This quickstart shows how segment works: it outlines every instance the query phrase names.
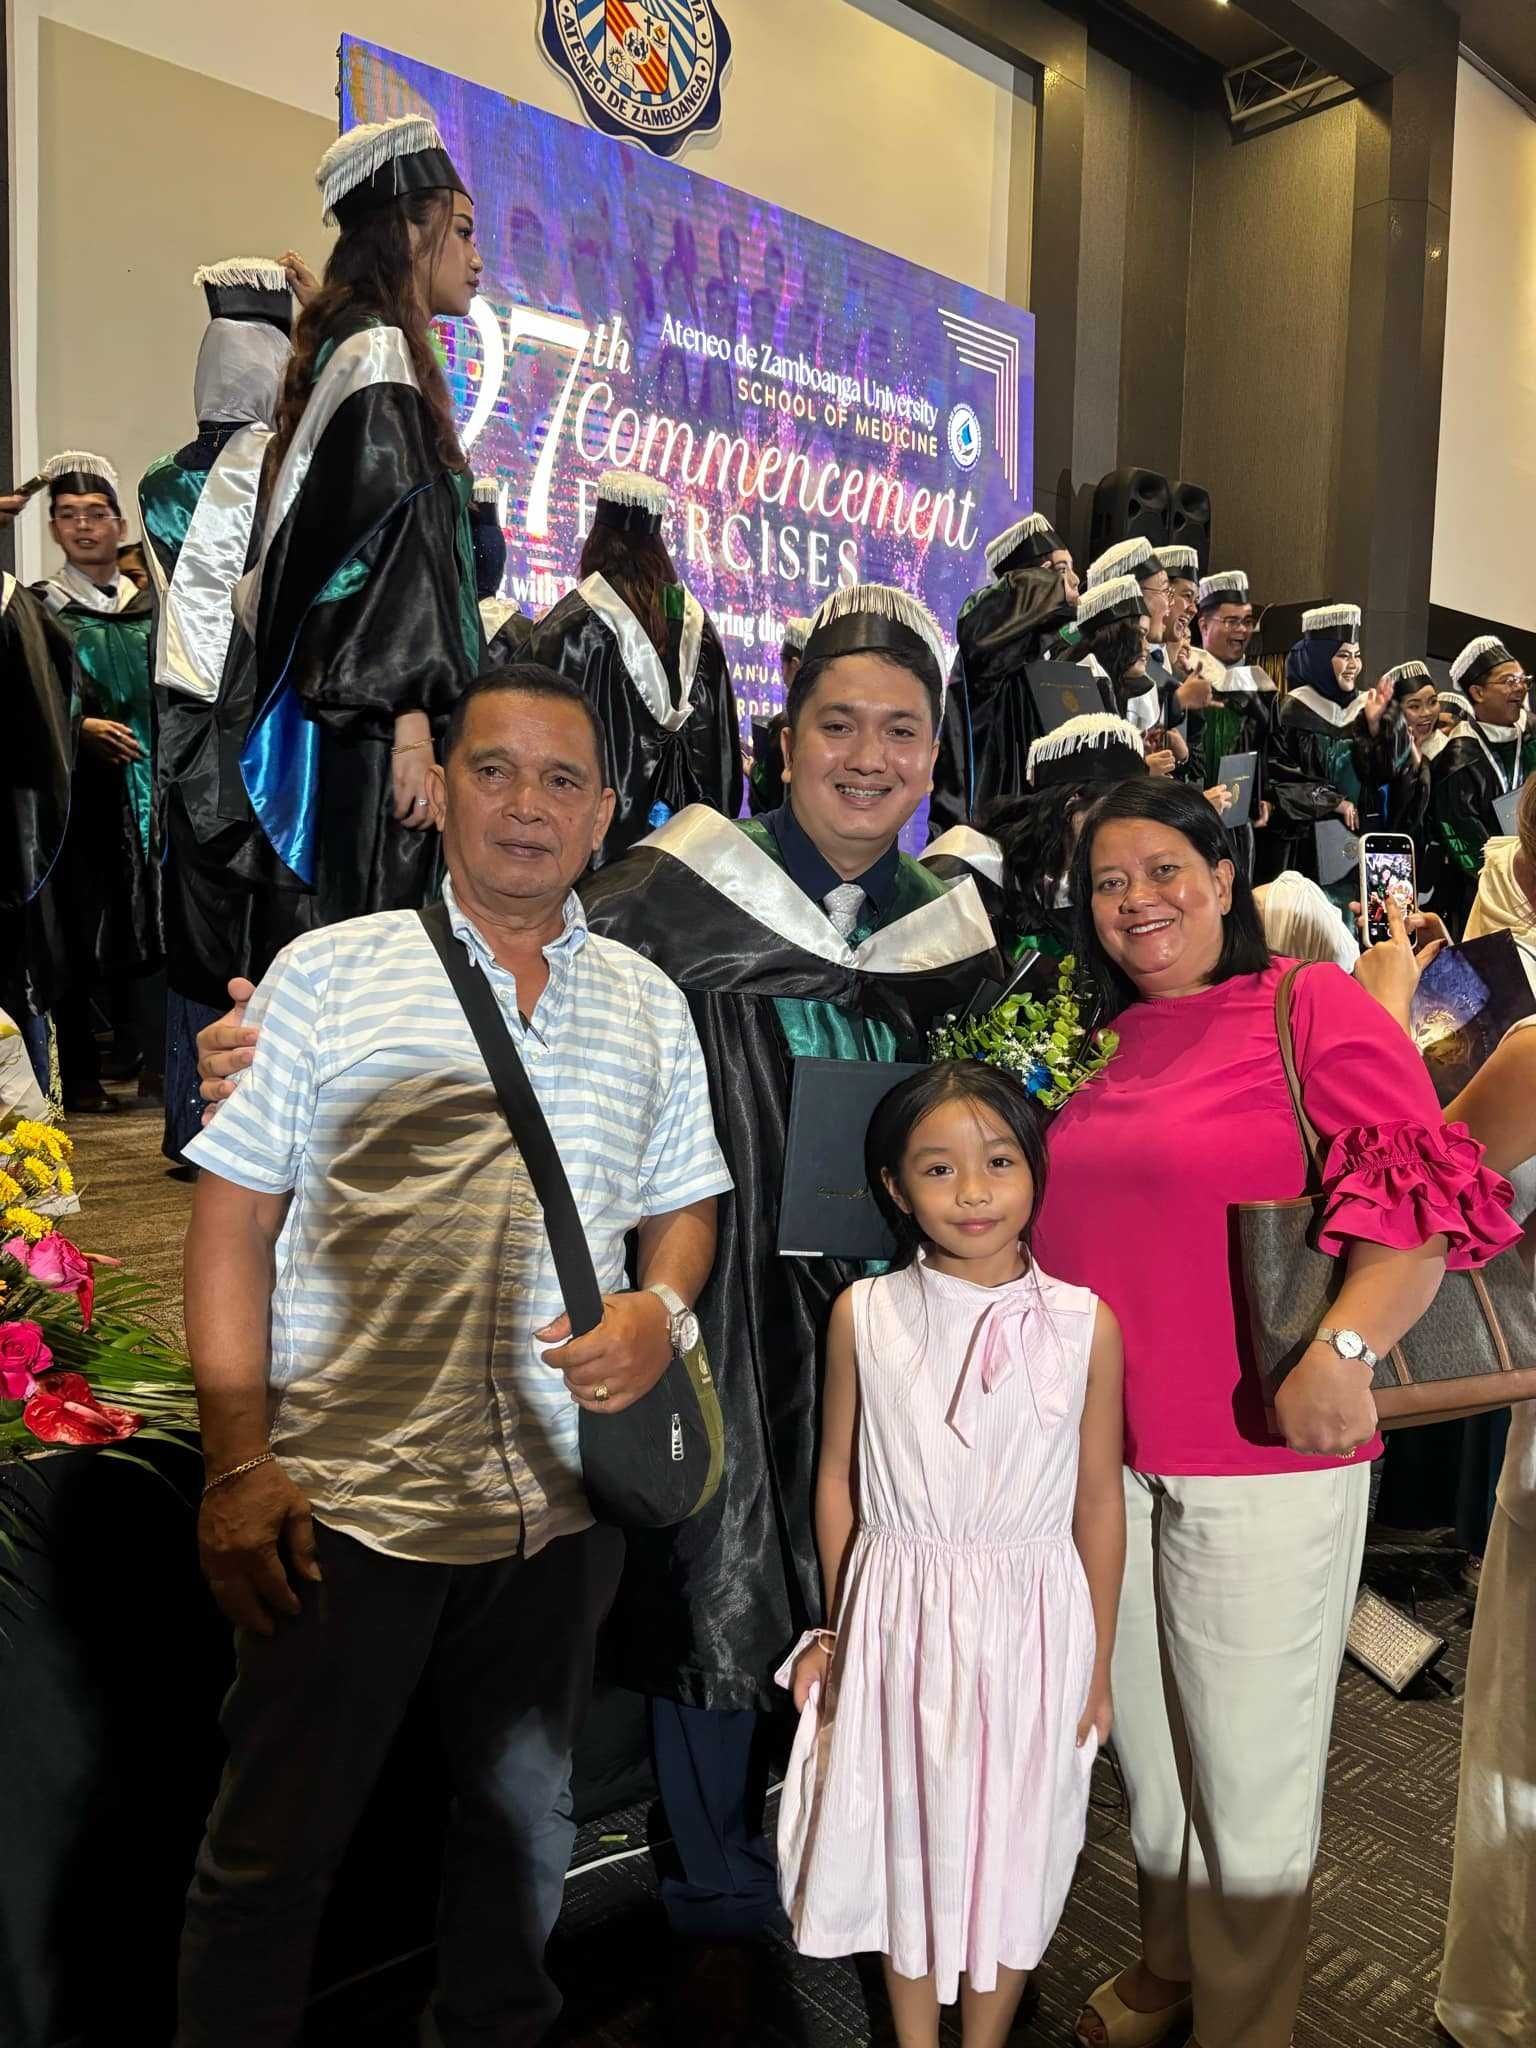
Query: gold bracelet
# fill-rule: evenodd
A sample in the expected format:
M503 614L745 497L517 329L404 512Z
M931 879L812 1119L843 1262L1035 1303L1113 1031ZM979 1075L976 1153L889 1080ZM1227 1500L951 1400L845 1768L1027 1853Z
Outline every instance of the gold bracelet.
M428 741L410 743L392 748L392 753L397 755L405 752L433 747L433 741L429 739Z
M203 1492L204 1497L217 1488L269 1462L275 1461L275 1453L269 1449L258 1456L239 1464L205 1481Z

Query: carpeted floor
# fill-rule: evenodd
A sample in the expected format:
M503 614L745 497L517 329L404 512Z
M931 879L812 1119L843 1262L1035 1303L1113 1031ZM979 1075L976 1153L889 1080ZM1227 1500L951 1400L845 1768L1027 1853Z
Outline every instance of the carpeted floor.
M1294 2048L1426 2048L1441 2041L1431 2010L1448 1889L1455 1807L1460 1701L1431 1683L1401 1702L1350 1663L1341 1683L1313 1927L1309 1985ZM570 2043L590 2048L665 2048L665 2029L655 2017L668 1955L645 1839L647 1815L637 1808L582 1831L553 1963L570 1996ZM159 1153L159 1113L136 1109L115 1119L77 1118L72 1125L86 1211L79 1236L89 1248L121 1256L176 1295L191 1187L172 1177ZM1117 1787L1107 1765L1100 1766L1087 1848L1062 1926L1040 1975L1040 2012L1016 2038L1029 2044L1066 2043L1083 1996L1133 1952L1134 1871ZM766 2048L851 2048L869 2037L866 1999L854 1965L800 1961L784 1943L765 1955L758 2037ZM431 1962L420 1956L366 1984L341 1987L316 2003L307 2037L313 2043L391 2048L414 2038L407 2015ZM1454 1557L1432 1545L1373 1543L1367 1576L1391 1597L1419 1601L1421 1615L1451 1642L1441 1669L1459 1690L1470 1614L1453 1589Z
M193 1193L189 1177L179 1179L159 1151L164 1113L159 1104L140 1103L133 1084L109 1085L108 1091L122 1105L123 1113L112 1117L77 1115L68 1118L68 1129L76 1149L76 1166L84 1210L78 1234L83 1247L122 1258L136 1274L162 1288L179 1328L182 1246Z

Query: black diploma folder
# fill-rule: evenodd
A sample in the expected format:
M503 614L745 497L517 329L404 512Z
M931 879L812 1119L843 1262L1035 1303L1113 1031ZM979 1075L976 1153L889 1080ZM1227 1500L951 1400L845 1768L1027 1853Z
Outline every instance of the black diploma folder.
M922 1064L800 1057L794 1063L777 1247L781 1256L827 1256L859 1261L889 1259L895 1247L879 1208L866 1184L865 1139L875 1108L895 1086L926 1069Z
M1077 664L1062 662L1030 662L1025 665L1025 675L1043 733L1051 733L1072 718L1115 710L1112 693L1093 670Z
M1251 822L1253 789L1258 759L1257 753L1250 752L1222 757L1216 782L1228 786L1233 796L1233 804L1222 816L1223 825L1234 830Z
M1329 819L1314 824L1314 835L1319 884L1326 889L1349 880L1357 882L1360 844L1358 835L1351 833L1341 820Z

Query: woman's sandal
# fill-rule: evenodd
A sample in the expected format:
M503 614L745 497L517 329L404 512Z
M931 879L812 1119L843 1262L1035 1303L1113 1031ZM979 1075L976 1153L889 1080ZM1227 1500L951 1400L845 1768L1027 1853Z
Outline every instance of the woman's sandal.
M1097 2048L1097 2044L1089 2044L1082 2030L1084 2021L1095 2017L1104 2029L1104 2048L1156 2048L1192 2016L1192 1998L1187 1996L1155 2011L1141 2012L1126 2005L1118 1993L1119 1972L1098 1987L1089 1997L1074 2029L1074 2039L1083 2048Z

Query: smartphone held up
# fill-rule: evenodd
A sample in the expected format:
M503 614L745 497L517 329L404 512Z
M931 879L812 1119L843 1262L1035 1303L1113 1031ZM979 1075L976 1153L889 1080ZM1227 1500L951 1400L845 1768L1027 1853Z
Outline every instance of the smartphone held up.
M1406 921L1417 908L1417 885L1414 842L1408 835L1393 833L1367 833L1360 839L1360 902L1365 911L1368 944L1385 943L1390 937L1389 906L1395 904Z

